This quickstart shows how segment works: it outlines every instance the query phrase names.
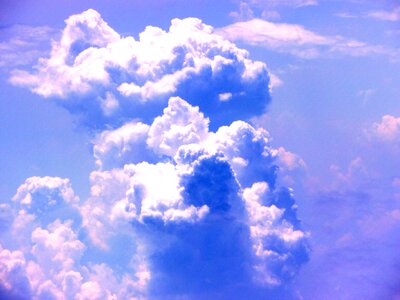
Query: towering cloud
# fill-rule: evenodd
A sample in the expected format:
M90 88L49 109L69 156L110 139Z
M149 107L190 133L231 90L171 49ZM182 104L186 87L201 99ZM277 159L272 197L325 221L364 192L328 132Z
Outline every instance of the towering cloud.
M291 189L277 185L279 151L270 146L268 132L239 119L261 113L269 100L269 79L265 64L249 60L245 51L213 34L213 29L197 19L173 20L169 33L153 27L146 28L137 42L131 37L121 37L103 21L97 12L91 10L68 18L60 41L54 44L50 57L39 62L36 73L14 72L11 82L28 86L36 93L46 97L59 97L65 106L86 116L86 124L108 126L104 131L93 131L93 152L98 168L90 174L91 193L87 199L80 200L74 193L68 179L49 177L32 177L19 187L11 205L5 206L0 223L22 239L14 241L6 235L1 236L0 273L1 278L0 293L15 297L23 287L25 298L88 299L169 298L251 297L262 298L284 290L308 257L307 235L301 227Z

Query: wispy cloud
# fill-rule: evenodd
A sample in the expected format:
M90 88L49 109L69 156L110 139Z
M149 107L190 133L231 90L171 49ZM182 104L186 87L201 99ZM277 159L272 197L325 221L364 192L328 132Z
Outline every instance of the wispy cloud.
M286 6L297 7L310 6L317 5L319 1L315 0L251 0L247 2L257 5L262 6L267 6L271 7L276 6Z
M52 40L59 34L59 30L46 26L41 26L35 27L23 25L14 25L12 26L0 28L0 35L2 36L2 40L0 43L0 68L10 69L11 68L20 67L32 64L39 58L47 54L49 49L50 49Z
M290 7L295 9L300 7L313 6L318 5L318 0L275 0L271 1L267 0L244 0L239 3L238 10L230 12L230 16L239 21L243 21L252 19L258 17L271 20L278 19L280 18L279 7Z
M303 58L314 58L324 54L326 55L339 54L355 56L362 56L378 54L388 56L396 60L399 54L397 50L388 48L380 45L370 45L366 43L352 39L345 38L339 35L333 36L325 36L306 29L302 26L297 24L279 23L275 23L260 19L254 19L247 21L237 22L217 30L217 32L226 38L235 41L241 41L248 44L262 47L279 52L291 54Z
M393 22L400 21L400 7L397 7L392 10L377 10L360 13L356 13L344 12L336 13L335 16L343 18L368 18L377 20L382 21L389 21Z
M371 18L384 21L391 21L395 22L396 21L400 21L400 7L397 7L391 11L379 10L375 11L371 11L365 14L365 16Z

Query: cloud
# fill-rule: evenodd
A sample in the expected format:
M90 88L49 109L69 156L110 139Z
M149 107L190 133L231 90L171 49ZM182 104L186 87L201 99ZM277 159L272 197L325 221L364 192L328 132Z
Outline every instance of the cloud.
M235 41L242 41L254 45L264 46L270 49L282 52L287 52L301 57L308 58L313 57L318 55L318 47L327 47L334 44L334 40L331 38L325 37L305 29L300 25L280 23L273 23L265 20L257 19L253 19L245 22L238 22L219 29L218 33L228 39Z
M247 119L252 115L262 113L270 100L268 71L264 63L250 60L247 51L238 48L233 44L214 33L213 28L194 18L173 19L168 32L156 27L149 26L140 34L137 41L132 36L122 37L109 26L95 10L88 10L80 14L69 17L60 39L54 42L49 58L40 58L34 72L14 70L10 79L13 84L28 87L35 93L45 97L57 98L62 105L75 112L79 111L86 121L97 128L126 119L139 118L148 121L159 114L170 96L180 96L192 104L199 105L203 112L217 125L226 124L238 117ZM221 101L218 95L231 93L229 100Z
M369 100L376 92L376 90L374 89L367 89L363 90L360 90L357 94L357 96L361 97L364 105L365 104L369 101Z
M16 279L12 278L13 266L4 268L4 295L10 297L23 282L28 298L111 299L257 297L290 297L293 292L290 285L300 268L308 259L308 235L301 227L292 191L277 182L279 159L293 164L300 161L291 157L289 153L271 148L269 133L242 120L261 114L270 100L269 75L265 64L249 60L248 53L214 33L212 28L196 19L173 20L168 32L148 26L137 41L132 37L121 37L93 9L68 18L60 39L54 42L50 57L41 59L33 72L15 71L11 79L13 83L29 87L33 92L45 97L58 98L57 102L75 114L84 115L93 135L93 155L98 168L90 174L90 196L80 200L73 190L69 180L57 177L30 177L19 187L11 203L2 206L1 223L10 230L0 238L5 255L16 259L20 267Z
M289 170L293 170L297 168L306 168L306 164L303 159L294 153L291 152L280 146L277 150L279 154L280 155L278 155L281 166Z
M395 22L400 20L400 7L397 7L390 11L379 10L375 11L371 11L365 14L366 17L375 19L383 21L390 21Z
M386 21L395 22L400 20L400 7L395 7L394 9L390 11L386 10L378 10L360 13L361 14L354 14L346 12L343 12L335 14L337 16L343 18L368 18L377 20L382 21Z
M359 145L361 150L344 168L337 165L330 165L331 177L314 179L310 185L305 187L306 192L302 198L309 200L302 203L302 216L307 222L306 228L312 232L313 237L309 240L313 251L312 259L302 270L297 286L304 298L328 298L332 297L350 299L395 299L399 291L397 287L400 281L397 270L399 259L396 250L400 244L400 240L395 234L399 229L398 213L400 202L400 187L397 183L399 158L397 141L391 133L396 128L389 124L395 124L396 117L391 116L368 126L367 135L360 135Z
M126 162L137 163L145 161L152 162L156 161L156 155L151 151L145 149L148 148L147 143L148 133L150 126L140 122L128 122L121 127L114 130L105 130L99 134L95 139L93 148L94 156L96 160L96 164L102 168L109 169L113 167L122 167Z
M249 2L257 5L264 6L286 6L297 7L310 6L317 5L319 1L315 0L274 0L270 1L266 0L250 0Z
M37 27L22 25L14 25L0 28L0 33L2 36L2 40L0 43L0 66L4 70L10 71L8 70L18 67L24 67L29 66L35 63L39 57L46 55L51 47L51 40L57 37L58 33L55 29L45 26L37 26Z
M20 186L13 199L16 204L14 230L25 237L23 242L13 242L22 249L20 256L24 262L17 282L25 282L30 295L41 298L74 295L77 300L91 295L93 299L108 297L138 297L215 296L222 292L227 295L271 293L288 284L308 257L307 234L302 230L297 216L295 203L290 190L276 186L276 152L269 146L268 133L262 129L256 129L242 121L237 121L214 132L208 130L208 120L199 110L180 98L171 98L162 115L154 119L150 125L131 122L111 131L103 132L96 141L94 154L103 170L93 171L91 175L91 196L81 204L73 191L68 180L55 177L32 177ZM53 213L61 207L65 213L69 209L78 209L79 216ZM110 161L112 155L117 161ZM145 161L150 156L153 161Z
M277 88L283 85L284 83L281 78L276 75L277 74L270 73L270 87L271 91L275 88Z
M12 226L8 233L11 237L1 236L2 245L0 249L0 277L0 295L7 299L101 299L105 297L114 297L125 298L129 296L139 295L142 291L134 269L131 276L124 274L123 279L118 280L113 272L108 272L108 278L101 278L96 274L101 266L96 264L82 264L83 255L93 255L87 253L91 246L82 235L82 220L77 204L79 200L75 195L70 185L69 180L56 177L30 177L22 184L13 198L14 202ZM135 286L135 295L125 289ZM96 291L91 290L96 286Z
M239 7L239 11L233 11L228 14L236 20L240 20L240 21L252 19L254 18L254 13L249 4L249 3L242 1L244 2L240 2Z
M292 55L307 59L315 58L323 54L326 55L337 54L357 56L374 55L384 55L394 59L399 56L397 50L378 45L369 45L363 42L338 36L324 36L306 29L302 26L297 24L279 23L275 23L260 19L255 18L247 21L237 22L217 30L217 33L232 41L240 41L251 45L264 47L271 50L284 53L288 53Z
M188 103L179 98L171 98L162 116L155 119L149 130L149 136L147 142L150 147L154 149L158 153L173 156L181 145L197 143L206 138L208 134L208 128L209 120L205 118L203 114L199 112L199 108L190 106Z
M371 133L378 139L382 141L389 142L396 142L400 141L400 118L390 115L384 115L382 118L381 122L375 122L372 126L372 128Z
M5 249L0 245L0 296L3 298L9 297L13 299L27 299L30 292L30 285L25 273L26 261L24 256L21 251L12 251Z
M261 129L256 130L246 123L238 121L220 128L214 133L208 131L207 121L199 110L178 98L171 98L162 116L156 118L150 126L158 129L153 132L159 142L153 142L153 135L149 133L146 146L141 150L158 154L158 163L149 164L145 162L133 164L135 156L127 157L124 168L92 172L92 195L83 209L84 222L94 243L102 247L109 247L109 242L122 233L134 235L141 245L140 255L147 263L151 277L148 284L152 295L193 295L206 287L210 294L229 287L230 294L242 285L251 290L282 285L297 273L297 264L307 260L306 234L300 230L290 191L275 189L276 166L274 165L275 155L269 146L267 133ZM248 195L251 185L258 181L265 187L261 195L266 200L254 200ZM276 212L273 217L269 214L254 216L258 209ZM161 147L166 141L168 145L178 145L173 147ZM241 195L242 186L250 186ZM212 250L213 256L205 255ZM225 239L230 235L230 243ZM160 240L165 246L160 247ZM128 223L134 224L133 229Z
M314 0L276 0L272 1L262 0L244 0L239 3L238 11L231 11L229 14L234 20L239 21L246 21L254 19L259 17L265 19L272 20L280 18L280 14L277 10L281 7L286 7L297 8L309 6L313 6L318 5L318 1Z

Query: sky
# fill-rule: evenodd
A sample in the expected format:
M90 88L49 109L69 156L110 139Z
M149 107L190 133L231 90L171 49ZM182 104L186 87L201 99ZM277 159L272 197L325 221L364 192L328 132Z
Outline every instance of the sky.
M400 85L400 5L399 1L319 0L165 0L69 1L31 0L14 1L2 0L0 7L0 299L400 299L400 236Z

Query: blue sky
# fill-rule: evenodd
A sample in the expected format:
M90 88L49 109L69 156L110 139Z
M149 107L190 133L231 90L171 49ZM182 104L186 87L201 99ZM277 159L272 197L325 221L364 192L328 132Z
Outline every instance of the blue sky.
M400 105L399 68L400 62L400 4L394 1L289 0L199 1L62 1L25 1L1 4L0 23L0 212L0 296L13 299L123 299L129 297L156 299L246 298L250 295L255 299L394 299L400 297L398 270L400 239L396 236L400 226Z

